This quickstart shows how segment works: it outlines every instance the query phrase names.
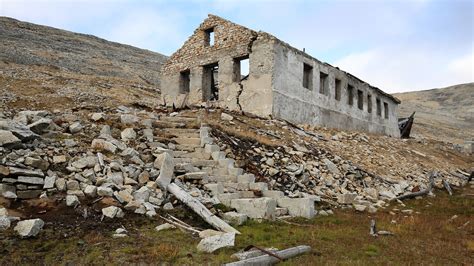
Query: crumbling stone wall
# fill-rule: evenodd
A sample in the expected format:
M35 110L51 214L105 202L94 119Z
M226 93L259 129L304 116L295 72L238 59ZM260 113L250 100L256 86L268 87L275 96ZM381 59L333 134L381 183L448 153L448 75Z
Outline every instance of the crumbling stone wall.
M275 59L273 87L273 115L297 123L304 123L320 125L335 128L357 130L399 137L397 112L399 101L392 96L345 72L326 63L320 61L303 52L296 49L277 39L275 43ZM303 87L303 64L309 65L312 69L312 79L310 88ZM326 75L325 91L321 92L320 74ZM352 104L349 104L349 94L348 85L352 86ZM339 96L336 100L336 79L339 80ZM361 95L361 106L359 106L358 91ZM377 99L380 103L380 111L377 107ZM385 107L387 111L387 117L385 117Z
M334 128L366 131L399 137L397 111L399 100L386 93L339 69L318 60L265 32L256 32L216 16L210 15L179 50L173 54L163 68L161 77L163 102L169 106L200 105L209 100L209 82L206 78L207 65L218 64L218 75L219 99L211 102L215 106L252 113L261 116L271 116L299 123L316 124ZM236 76L236 61L244 57L249 58L249 77L242 79ZM179 91L182 71L189 71L189 92ZM213 28L215 39L214 45L208 45L208 30ZM352 97L347 93L352 86ZM349 97L353 99L350 105L348 101ZM325 77L323 83L319 77ZM321 83L325 84L322 91ZM338 92L336 98L336 87Z

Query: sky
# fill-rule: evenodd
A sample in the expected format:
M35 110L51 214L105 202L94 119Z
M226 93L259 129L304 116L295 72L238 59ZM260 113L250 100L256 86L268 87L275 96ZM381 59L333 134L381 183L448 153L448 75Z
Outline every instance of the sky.
M301 50L305 49L310 55L353 74L365 81L390 93L437 88L474 81L474 0L310 0L218 0L209 1L199 0L186 1L116 0L0 0L0 16L12 17L21 20L87 34L169 55L176 51L210 13L217 15L252 29L265 31Z

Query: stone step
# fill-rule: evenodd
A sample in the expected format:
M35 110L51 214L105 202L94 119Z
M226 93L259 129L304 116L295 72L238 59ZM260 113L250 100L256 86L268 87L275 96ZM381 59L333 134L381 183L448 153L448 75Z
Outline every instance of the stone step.
M212 182L220 182L218 183L225 182L237 182L237 176L229 175L210 175L209 177L209 181Z
M178 123L182 123L197 122L197 119L192 117L176 116L172 117L168 116L162 116L164 117L160 117L161 122L162 121Z
M203 180L207 181L208 179L208 173L206 172L191 172L177 177L180 179L187 180Z
M195 145L200 146L201 142L201 139L199 138L172 138L172 140L181 145Z
M153 123L153 127L158 128L186 128L187 126L187 124L185 123L181 123L171 122L159 120L154 120Z
M224 185L222 186L230 192L241 191L248 191L249 189L249 183L245 183L229 182L225 182L221 184Z
M176 150L181 151L183 151L194 152L196 148L200 148L202 146L198 145L185 145L177 144L176 146L175 144Z
M200 131L199 129L189 128L164 128L163 131L170 134L197 134L198 137L200 133Z
M175 158L193 158L198 159L209 160L211 156L210 155L209 153L204 153L200 151L195 151L193 152L188 152L180 154L178 155L180 156L175 156Z

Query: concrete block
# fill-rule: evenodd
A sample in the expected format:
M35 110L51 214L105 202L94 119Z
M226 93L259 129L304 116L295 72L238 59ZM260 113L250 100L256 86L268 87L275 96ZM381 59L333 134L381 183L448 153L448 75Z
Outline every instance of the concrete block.
M247 221L248 217L246 214L239 213L235 212L225 212L222 217L224 220L225 221L233 225L237 225L237 226L241 225Z
M237 182L241 182L254 183L255 181L255 176L252 174L242 174L237 177Z
M281 198L277 200L278 204L279 207L283 207L288 209L288 212L290 216L295 217L302 217L310 219L314 217L315 215L314 200L309 198Z
M240 213L246 214L248 217L258 219L268 219L273 220L275 217L276 201L270 198L262 197L263 198L249 199L235 199L231 201L231 207L236 209Z
M210 191L213 196L216 196L220 194L224 193L224 188L222 184L218 183L213 183L215 184L205 184L204 187L208 190Z
M172 156L167 153L163 153L158 156L159 159L162 163L160 167L160 173L156 181L162 190L166 191L168 185L171 181L174 174L174 162Z
M228 171L230 175L234 175L237 176L242 175L244 171L243 170L242 168L237 168L231 167L227 169L229 170Z
M261 192L264 197L274 198L273 199L277 200L284 197L284 193L282 191L272 190L265 190Z
M219 194L216 196L222 204L226 205L227 206L231 206L231 202L232 200L241 198L241 194L237 192L233 193L227 193Z
M256 183L250 183L249 185L249 189L255 191L264 191L268 190L268 184L264 182L258 182Z
M213 160L217 160L216 161L221 159L225 159L226 154L224 153L226 152L219 151L215 151L217 152L213 152L212 151L211 156L213 159Z
M211 153L215 152L220 151L220 149L218 145L210 144L206 144L204 147L204 151L207 153Z

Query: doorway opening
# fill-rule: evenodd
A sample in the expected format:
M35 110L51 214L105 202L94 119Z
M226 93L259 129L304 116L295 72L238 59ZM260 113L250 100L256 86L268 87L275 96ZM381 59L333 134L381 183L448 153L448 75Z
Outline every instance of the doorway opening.
M218 75L218 64L216 63L212 63L214 64L210 64L203 67L203 100L206 101L215 101L219 100L219 96Z

